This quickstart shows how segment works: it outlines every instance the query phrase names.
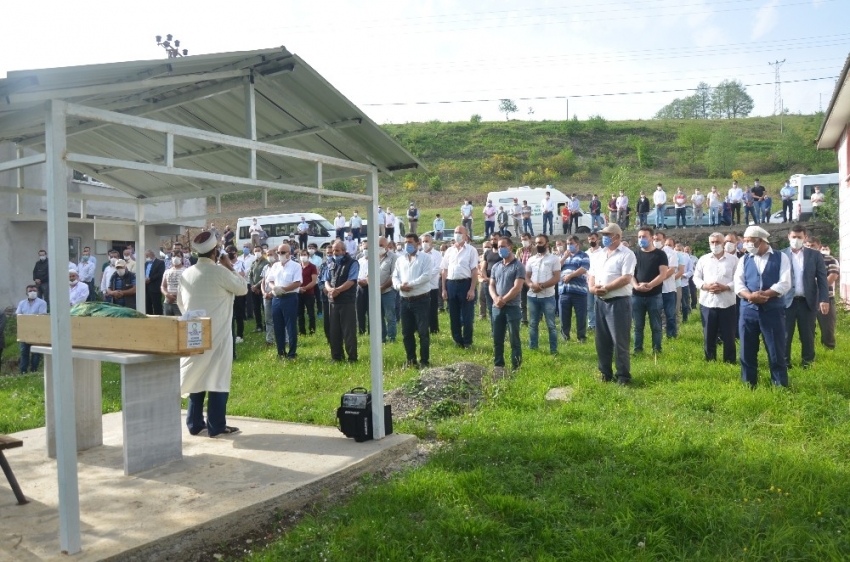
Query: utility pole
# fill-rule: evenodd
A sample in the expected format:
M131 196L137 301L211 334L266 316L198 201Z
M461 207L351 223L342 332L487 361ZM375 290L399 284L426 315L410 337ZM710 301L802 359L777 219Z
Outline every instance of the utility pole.
M775 87L774 110L774 115L780 114L783 112L781 92L780 69L786 59L781 61L769 62L770 65L775 67Z
M156 35L156 41L157 45L163 47L167 53L168 58L175 58L188 55L188 50L179 48L181 43L180 40L174 39L171 34L167 34L164 42L161 35Z

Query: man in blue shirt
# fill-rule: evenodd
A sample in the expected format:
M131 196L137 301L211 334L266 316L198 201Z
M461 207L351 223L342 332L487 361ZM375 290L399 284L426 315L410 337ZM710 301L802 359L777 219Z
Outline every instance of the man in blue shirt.
M38 289L36 285L28 285L26 289L27 298L19 302L16 311L16 315L32 315L47 314L47 305L46 301L38 297ZM30 350L31 345L24 342L19 342L20 354L20 359L19 364L20 374L24 374L28 372L37 372L39 366L40 354L31 354Z
M329 267L324 284L326 289L329 303L329 314L325 321L329 323L329 330L328 334L332 361L340 361L344 360L343 346L349 363L356 362L358 358L357 351L357 333L355 300L359 266L358 262L348 255L342 241L336 240L332 245L333 262Z
M434 221L433 220L434 240L443 240L443 232L445 228L445 221L441 217L441 216L438 212Z
M586 341L588 291L586 276L590 266L590 259L587 253L582 251L579 238L574 235L567 239L566 253L562 259L560 278L558 288L562 338L569 342L571 329L573 310L576 317L577 338L580 344Z
M118 259L115 265L115 271L108 283L105 296L108 302L129 308L136 309L136 275L132 272L128 271L125 260Z

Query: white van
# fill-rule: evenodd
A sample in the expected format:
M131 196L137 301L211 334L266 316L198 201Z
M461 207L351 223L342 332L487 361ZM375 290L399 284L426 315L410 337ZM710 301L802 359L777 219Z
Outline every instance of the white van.
M265 231L268 237L265 241L270 247L275 247L291 237L297 237L297 232L302 216L309 226L309 234L308 243L316 243L319 248L324 249L335 240L335 230L332 224L321 215L313 213L289 213L285 214L239 218L237 222L236 239L236 248L241 248L243 244L250 243L251 239L249 232L253 219L257 219L258 223Z
M521 206L525 200L532 209L532 228L535 234L543 233L543 226L542 205L546 191L550 193L550 197L555 204L555 210L553 220L553 235L562 235L561 209L568 204L568 197L558 190L550 187L542 188L532 188L528 186L522 187L511 187L506 190L488 193L488 198L497 209L500 205L510 214L514 204L515 198ZM577 230L573 229L573 233L589 233L591 229L591 219L586 205L584 205ZM512 232L514 222L510 219L508 231L512 237L516 234Z
M832 173L830 174L807 175L799 174L792 175L789 179L790 185L797 190L797 199L793 208L792 215L793 220L797 221L810 219L812 215L812 209L811 196L814 191L814 186L819 186L821 193L828 194L837 194L839 185L839 173ZM773 199L775 203L779 198L777 189ZM781 199L779 203L781 211Z

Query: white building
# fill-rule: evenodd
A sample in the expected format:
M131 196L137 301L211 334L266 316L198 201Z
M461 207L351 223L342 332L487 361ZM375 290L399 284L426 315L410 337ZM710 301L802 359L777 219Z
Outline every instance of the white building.
M838 193L840 210L839 214L840 278L840 296L845 302L850 302L850 57L848 57L838 80L817 139L817 148L834 150L837 156L839 171L839 188Z

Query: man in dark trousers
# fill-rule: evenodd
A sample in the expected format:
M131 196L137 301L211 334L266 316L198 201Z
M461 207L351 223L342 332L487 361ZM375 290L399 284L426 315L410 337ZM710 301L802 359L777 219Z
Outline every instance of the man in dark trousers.
M791 365L791 346L796 327L799 335L802 351L802 368L809 368L815 357L815 327L818 310L823 314L829 313L829 298L826 267L822 254L814 249L804 247L806 236L805 226L797 224L789 232L789 247L783 251L790 259L792 274L792 288L785 296L785 319L786 335L785 358L789 369Z
M783 297L792 287L790 260L786 254L772 248L767 241L769 233L759 226L749 226L744 233L744 248L747 252L737 263L734 278L734 289L740 300L739 324L741 373L743 382L755 387L758 381L758 353L760 336L764 339L769 361L772 383L777 386L788 386L786 351L785 307Z
M332 246L333 261L329 267L325 283L329 304L329 314L325 321L329 323L329 331L328 335L332 361L340 361L344 359L343 348L349 362L357 362L357 345L356 306L355 302L356 286L359 270L358 262L348 255L341 240L336 240Z
M49 269L47 255L45 250L39 250L38 255L38 259L35 264L33 270L33 280L36 287L37 288L38 298L45 300L49 304Z
M149 250L145 250L145 271L144 269L145 278L146 314L151 315L163 315L163 308L161 288L162 280L165 270L165 264L163 260L155 257L154 251Z
M663 250L654 248L652 241L654 233L650 226L642 226L638 232L638 243L639 249L636 253L636 266L634 275L631 281L633 289L631 298L634 332L634 354L644 353L643 347L646 317L649 317L653 352L661 352L663 333L661 319L661 315L663 307L662 296L662 283L667 276L668 262L667 256Z

